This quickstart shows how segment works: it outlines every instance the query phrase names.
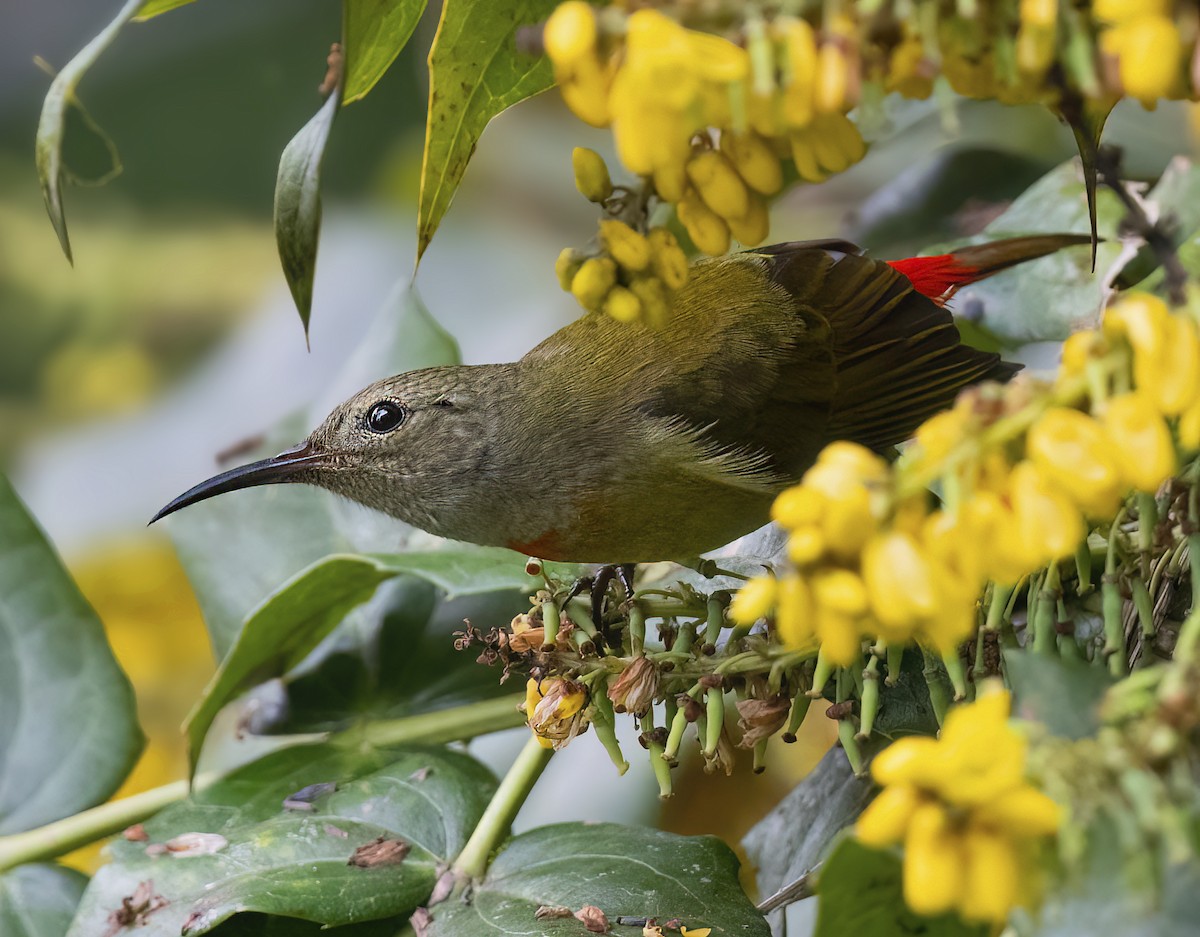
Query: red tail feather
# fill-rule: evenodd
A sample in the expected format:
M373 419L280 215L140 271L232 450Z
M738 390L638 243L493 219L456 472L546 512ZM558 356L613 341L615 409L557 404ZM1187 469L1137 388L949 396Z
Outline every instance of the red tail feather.
M910 280L917 291L939 302L945 302L959 287L972 283L1021 263L1048 255L1068 246L1090 243L1090 235L1063 234L1059 235L1038 235L1005 239L983 244L965 247L948 254L889 261L887 263Z

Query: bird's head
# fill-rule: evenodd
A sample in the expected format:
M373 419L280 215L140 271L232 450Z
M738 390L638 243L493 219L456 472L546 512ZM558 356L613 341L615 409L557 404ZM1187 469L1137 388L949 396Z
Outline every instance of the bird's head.
M445 504L454 502L458 477L475 469L486 457L491 435L488 431L490 396L475 392L477 368L445 367L410 372L374 383L336 407L303 442L272 457L228 470L193 487L160 510L151 523L186 506L230 491L269 484L308 482L431 530Z

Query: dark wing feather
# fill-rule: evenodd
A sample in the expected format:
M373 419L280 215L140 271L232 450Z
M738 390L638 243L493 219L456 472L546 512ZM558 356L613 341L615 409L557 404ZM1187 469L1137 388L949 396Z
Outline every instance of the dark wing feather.
M848 439L881 451L907 439L922 421L951 405L961 388L982 380L1007 380L1020 367L1001 361L1000 356L963 346L950 313L913 289L910 281L883 262L861 256L840 242L837 247L777 246L766 253L771 278L791 293L799 310L821 316L829 325L837 387L825 439Z

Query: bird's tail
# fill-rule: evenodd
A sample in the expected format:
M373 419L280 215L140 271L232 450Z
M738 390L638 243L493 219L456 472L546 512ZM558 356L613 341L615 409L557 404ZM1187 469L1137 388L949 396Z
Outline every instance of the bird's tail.
M946 254L887 261L888 265L908 278L916 290L940 303L945 302L960 287L980 280L1021 263L1048 255L1066 247L1092 243L1089 234L1054 234L1016 237L961 248Z

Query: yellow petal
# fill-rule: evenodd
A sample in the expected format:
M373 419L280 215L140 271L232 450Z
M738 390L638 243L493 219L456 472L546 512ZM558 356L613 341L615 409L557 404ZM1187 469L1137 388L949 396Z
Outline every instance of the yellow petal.
M921 797L916 787L906 784L887 786L861 814L855 826L855 836L866 845L878 848L892 845L902 840L912 816L921 803Z
M903 890L905 901L911 909L919 914L934 916L951 910L960 901L963 885L962 845L949 829L948 819L941 805L927 803L918 808L911 819L905 840L903 872Z
M1061 822L1062 809L1054 800L1032 786L1026 784L1015 788L976 808L976 813L991 825L1013 836L1021 838L1032 838L1051 834L1057 831Z
M984 829L970 828L962 839L965 868L965 880L959 905L963 918L996 923L1003 922L1016 902L1018 892L1019 866L1014 846L1004 835Z

